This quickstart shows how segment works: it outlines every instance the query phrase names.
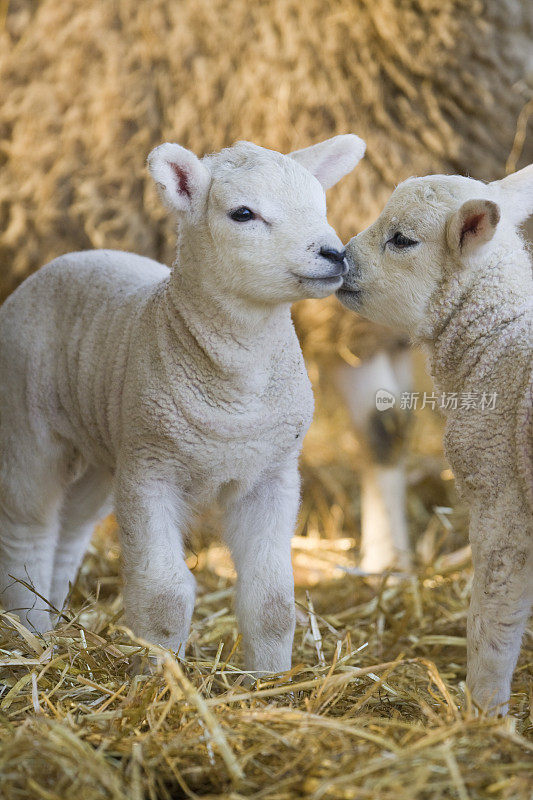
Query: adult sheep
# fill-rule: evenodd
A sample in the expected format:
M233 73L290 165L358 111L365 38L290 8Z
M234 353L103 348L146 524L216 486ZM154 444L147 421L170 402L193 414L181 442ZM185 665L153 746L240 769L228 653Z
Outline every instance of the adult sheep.
M0 185L0 291L4 296L38 265L65 251L103 246L131 249L170 264L173 255L172 232L142 169L144 155L160 140L175 139L198 152L221 147L243 137L286 152L339 132L356 129L368 143L367 156L356 175L330 194L331 220L344 240L373 221L396 183L414 173L457 172L490 179L502 177L506 161L513 167L523 146L523 163L533 159L532 143L525 138L532 93L530 43L533 30L533 4L520 0L339 0L333 6L325 0L277 0L251 5L241 0L155 0L150 4L47 0L38 6L28 0L12 0L0 42L0 84L4 95L0 110L0 159L4 160ZM374 388L409 388L405 341L383 328L356 321L334 302L308 303L296 311L296 321L306 356L324 367L345 365L341 376L357 429L368 453L363 466L363 565L370 570L383 568L406 547L402 458L408 420L403 412L375 413ZM375 547L379 525L381 545Z

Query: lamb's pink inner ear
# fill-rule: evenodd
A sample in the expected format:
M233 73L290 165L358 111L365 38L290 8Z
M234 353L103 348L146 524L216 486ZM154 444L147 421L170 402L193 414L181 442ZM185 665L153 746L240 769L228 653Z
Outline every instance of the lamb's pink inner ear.
M192 152L175 143L166 142L158 146L151 151L148 157L148 166L150 173L158 188L163 202L173 211L179 213L193 213L201 204L201 200L209 185L209 172L205 166Z
M452 218L448 235L448 240L452 249L457 249L462 255L466 255L490 240L493 236L500 218L500 211L498 205L492 201L483 199L478 199L465 202Z
M468 235L475 236L483 232L484 224L486 216L486 213L477 213L469 216L464 220L461 231L460 238L460 248L462 249L466 238Z
M167 162L171 168L176 178L176 189L179 194L187 196L190 200L191 196L190 180L188 173L176 163Z

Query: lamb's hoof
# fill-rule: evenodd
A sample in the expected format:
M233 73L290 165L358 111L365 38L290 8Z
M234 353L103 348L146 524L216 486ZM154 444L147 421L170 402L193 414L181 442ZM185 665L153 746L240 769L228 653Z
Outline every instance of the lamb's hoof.
M159 669L158 660L156 656L137 653L131 657L131 661L127 671L130 677L143 676L152 676L158 673Z
M509 717L509 696L500 691L498 687L488 687L484 686L481 688L473 686L469 686L468 683L464 683L460 686L472 711L473 716L479 716L484 715L490 717L504 718Z
M362 572L366 572L372 574L381 574L387 572L393 572L408 573L412 571L413 567L411 555L405 552L395 551L394 552L382 553L371 552L362 554L361 560L359 565Z
M251 671L250 673L241 673L236 679L233 685L235 688L239 686L243 687L244 689L251 690L256 687L258 678Z

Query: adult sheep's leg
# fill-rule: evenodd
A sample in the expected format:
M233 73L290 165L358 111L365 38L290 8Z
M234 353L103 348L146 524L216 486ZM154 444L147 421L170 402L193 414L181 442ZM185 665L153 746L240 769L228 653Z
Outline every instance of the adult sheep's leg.
M471 529L471 538L474 569L474 579L468 619L467 652L467 684L476 705L492 714L507 714L513 672L518 658L522 638L531 610L533 599L533 532L527 512L521 514L519 498L506 512L474 520Z
M111 485L111 476L106 470L91 465L84 474L74 483L68 489L61 512L61 525L54 558L51 598L52 605L58 610L62 609L69 591L69 584L74 583L78 569L96 524L100 520L110 511L109 500Z
M336 384L343 396L364 449L365 457L361 473L361 566L366 572L375 573L394 566L407 568L410 564L411 556L406 517L406 486L404 462L404 453L409 425L409 412L400 409L400 394L409 389L411 382L410 352L403 350L393 355L383 350L357 367L342 365L335 373ZM376 392L384 390L394 397L394 406L376 408Z
M294 531L299 503L299 478L296 463L274 475L245 496L228 502L226 508L226 540L230 549L238 575L236 590L236 614L243 640L245 667L255 673L269 674L290 670L295 622L294 589L290 542Z
M119 470L116 481L115 504L121 539L123 572L125 620L135 635L176 652L183 658L189 632L195 597L195 581L185 562L181 530L187 523L185 506L178 491L170 480L154 470L150 463L136 466L129 464L127 471Z

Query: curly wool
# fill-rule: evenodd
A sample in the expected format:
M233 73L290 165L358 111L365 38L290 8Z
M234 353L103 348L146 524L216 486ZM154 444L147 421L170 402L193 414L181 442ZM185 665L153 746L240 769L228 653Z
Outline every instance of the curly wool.
M460 488L468 498L475 489L486 500L512 480L519 480L526 496L532 493L533 427L531 407L533 356L533 283L529 256L525 248L504 246L491 252L491 260L474 273L456 273L443 285L429 310L432 330L430 349L430 370L439 389L446 394L468 394L480 403L484 395L483 408L448 410L447 450ZM491 397L496 401L494 409L485 407L491 404ZM533 501L530 506L533 515Z

